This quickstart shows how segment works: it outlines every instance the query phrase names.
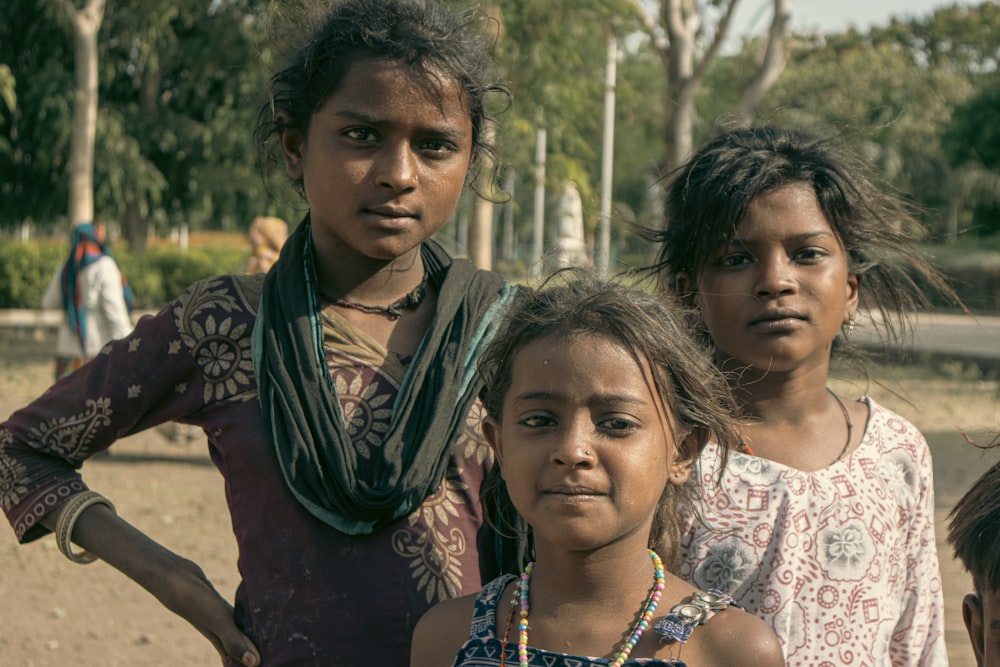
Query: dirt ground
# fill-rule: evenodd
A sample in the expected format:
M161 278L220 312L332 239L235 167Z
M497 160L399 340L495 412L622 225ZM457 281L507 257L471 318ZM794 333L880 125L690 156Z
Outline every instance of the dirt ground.
M219 665L217 656L206 639L119 573L100 562L85 566L72 564L59 554L51 535L24 547L16 544L11 529L0 529L0 663L12 667L44 667L69 664L86 667L185 665ZM152 431L116 443L113 455L97 458L85 466L85 477L91 487L113 498L121 515L165 545L199 563L222 594L232 600L239 578L235 566L236 551L226 510L221 479L208 459L204 437L171 439L164 432ZM978 379L975 373L956 365L939 374L916 373L911 369L884 369L875 374L886 386L871 386L856 381L838 380L834 387L848 397L868 393L914 422L926 435L934 453L939 551L944 581L947 646L952 667L975 666L961 618L961 600L972 584L943 541L947 512L979 474L1000 457L1000 449L984 455L961 439L961 429L983 442L1000 424L1000 405L997 382ZM51 376L51 341L0 334L0 420L44 390Z

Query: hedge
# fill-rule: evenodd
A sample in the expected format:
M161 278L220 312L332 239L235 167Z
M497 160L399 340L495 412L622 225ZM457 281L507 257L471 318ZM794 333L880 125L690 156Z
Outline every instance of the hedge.
M138 254L131 253L125 248L113 248L114 255L136 296L136 307L140 309L158 309L183 292L188 285L200 279L216 275L240 272L246 264L249 252L243 244L225 247L205 247L182 250L176 247L155 247ZM45 290L55 270L65 259L68 248L64 242L36 241L0 241L0 308L39 308Z
M136 306L141 309L158 309L177 296L191 283L205 277L243 271L250 249L244 241L228 241L182 250L175 246L154 247L134 255L124 247L115 246L114 254L136 295ZM0 308L38 308L43 294L55 269L64 259L68 249L63 241L44 240L24 242L0 239ZM934 262L947 276L964 302L973 312L986 315L1000 315L1000 249L957 245L926 248ZM932 305L941 309L954 309L953 305L934 293L929 293Z

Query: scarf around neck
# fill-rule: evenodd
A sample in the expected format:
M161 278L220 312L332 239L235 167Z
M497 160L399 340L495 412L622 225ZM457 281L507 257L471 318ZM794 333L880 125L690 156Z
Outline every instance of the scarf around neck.
M437 242L426 241L420 247L428 279L438 287L437 310L400 387L390 424L381 446L372 450L370 482L358 475L359 455L350 438L323 352L321 319L308 215L287 241L275 265L266 276L252 339L252 354L266 432L278 458L286 484L300 503L314 516L343 533L358 535L371 533L412 512L439 487L446 472L453 444L464 431L467 415L483 384L476 373L477 358L494 334L499 314L511 296L511 286L497 274L479 270L468 260L452 259Z

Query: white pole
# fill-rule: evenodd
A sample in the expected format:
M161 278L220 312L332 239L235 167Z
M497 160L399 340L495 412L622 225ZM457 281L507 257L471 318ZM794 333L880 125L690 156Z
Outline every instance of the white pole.
M541 274L542 266L544 235L544 221L546 154L546 132L545 128L539 128L536 133L536 149L534 215L534 239L532 263L532 275L537 277Z
M607 56L604 104L604 119L602 153L600 211L599 224L599 231L596 266L599 276L604 277L608 275L610 260L610 226L611 216L615 101L617 45L615 35L609 30L607 38Z

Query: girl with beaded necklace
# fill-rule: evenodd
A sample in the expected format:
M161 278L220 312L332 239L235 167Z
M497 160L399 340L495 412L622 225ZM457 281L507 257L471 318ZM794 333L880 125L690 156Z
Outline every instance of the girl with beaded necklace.
M665 568L677 566L677 505L693 462L710 436L725 444L735 444L726 406L728 393L723 379L684 331L684 324L665 300L613 283L600 282L574 272L575 278L548 284L519 298L480 361L487 413L483 431L496 454L500 472L483 485L483 502L499 532L519 531L531 559L520 576L506 575L491 581L479 594L447 601L432 608L418 623L413 639L411 667L530 665L718 665L779 666L784 664L776 636L766 625L713 591L698 591Z
M856 156L826 138L776 126L727 131L705 144L674 176L667 187L665 227L653 237L661 243L656 269L664 292L676 294L693 308L691 324L728 378L737 403L741 451L731 453L710 442L691 476L705 499L706 514L684 518L681 575L698 585L722 590L769 623L781 639L788 665L946 665L941 581L935 544L933 474L928 444L914 426L869 398L842 401L828 386L832 353L852 349L847 344L861 312L875 312L870 324L893 339L909 326L909 314L922 302L914 277L961 302L917 249L910 234L920 226L903 201L876 185ZM728 460L724 473L718 470L724 454Z

